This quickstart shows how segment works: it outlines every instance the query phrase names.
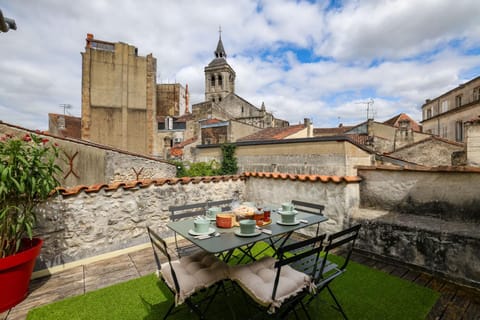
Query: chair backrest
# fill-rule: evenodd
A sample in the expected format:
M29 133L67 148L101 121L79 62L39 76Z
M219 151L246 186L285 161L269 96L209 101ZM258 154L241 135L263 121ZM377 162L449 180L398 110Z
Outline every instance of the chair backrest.
M167 258L170 268L176 292L180 292L180 288L176 274L171 262L171 257L168 251L166 242L156 233L149 227L147 227L148 233L154 254L156 265L157 263L158 272L162 271L161 270L161 263L159 255L159 252Z
M207 204L207 208L214 207L218 207L222 208L222 211L229 211L232 209L231 206L233 199L225 199L227 200L212 201L208 201Z
M228 199L224 200L210 201L205 202L190 204L179 206L169 206L170 216L170 221L177 221L184 218L196 217L197 216L205 215L208 208L216 206L217 207L221 207L223 211L227 211L231 210L232 199Z
M177 221L184 218L197 217L195 216L205 215L207 207L207 202L203 202L201 203L190 204L179 206L171 206L169 207L170 215L170 220L173 221Z
M359 224L346 229L328 236L324 250L324 255L320 271L320 278L326 272L327 272L326 268L328 268L328 256L331 251L335 249L340 250L340 248L345 249L346 256L343 264L339 267L339 271L344 271L348 264L355 244L361 225Z
M325 234L317 236L280 247L277 252L279 259L275 262L275 267L277 270L272 295L272 299L275 299L277 289L280 277L281 268L286 265L290 265L295 269L304 273L314 278L317 273L319 268L320 254L323 248L322 244L326 236Z
M323 216L323 211L325 208L325 206L320 204L312 203L297 200L293 200L291 201L295 208L295 210L312 214L321 215Z

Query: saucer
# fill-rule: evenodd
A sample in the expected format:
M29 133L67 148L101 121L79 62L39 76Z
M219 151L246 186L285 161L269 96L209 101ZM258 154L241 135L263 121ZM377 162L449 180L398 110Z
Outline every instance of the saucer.
M290 226L297 225L301 222L298 220L296 218L294 222L288 222L290 223L279 221L281 220L277 221L277 224L281 225Z
M277 212L281 214L284 213L293 213L295 214L299 212L295 210L295 209L291 211L282 211L280 208Z
M260 235L262 232L258 230L254 230L256 231L254 233L250 233L246 234L240 232L242 231L238 230L234 232L237 236L244 237L251 237Z
M209 235L215 232L215 229L211 227L210 227L208 231L206 232L201 232L203 233L196 232L192 229L191 228L188 232L189 234L194 236L205 235Z
M205 220L206 219L210 221L216 221L216 217L211 217L205 216Z

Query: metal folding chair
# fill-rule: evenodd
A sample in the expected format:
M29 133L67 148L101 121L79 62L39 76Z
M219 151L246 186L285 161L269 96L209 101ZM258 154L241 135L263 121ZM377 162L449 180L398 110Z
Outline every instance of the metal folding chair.
M221 286L223 280L227 279L228 273L228 265L214 256L205 252L201 252L185 257L173 261L168 251L167 244L161 237L148 227L147 228L154 253L155 260L157 265L157 274L162 280L176 298L169 308L163 319L166 319L172 312L176 306L180 306L184 303L201 319L205 319L205 313L210 305ZM215 286L213 294L207 294L211 291L206 292L202 298L197 295L201 290ZM161 263L160 256L166 257L167 262Z
M346 269L350 259L361 225L356 225L354 226L339 232L332 234L328 236L324 250L324 254L320 265L314 277L315 283L317 289L315 293L310 296L307 302L307 306L312 301L326 288L336 304L336 308L342 315L344 319L348 319L341 305L329 285L334 280L346 272ZM345 260L340 266L327 259L332 250L346 256Z
M325 234L292 244L278 248L278 261L271 257L264 258L249 264L231 267L230 270L230 279L239 285L242 290L250 299L259 310L260 312L254 315L252 319L262 316L266 313L273 318L284 319L293 311L297 319L298 317L296 309L299 305L310 319L308 312L303 300L312 288L312 284L321 259L320 254L322 250L322 242L325 238ZM313 266L311 269L305 268L306 272L300 272L291 267L292 264L305 264L305 261L312 261L309 263ZM298 252L297 254L289 254L293 251Z
M313 203L296 200L291 201L295 208L295 210L307 213L312 214L323 216L323 211L325 208L325 206L320 204ZM317 224L316 236L320 235L320 223Z
M177 221L185 218L189 218L206 215L207 203L203 202L204 203L198 203L179 206L170 206L169 208L171 221ZM178 235L174 231L175 245L177 254L179 257L186 256L198 251L200 249L193 244L189 242L182 244L179 243Z

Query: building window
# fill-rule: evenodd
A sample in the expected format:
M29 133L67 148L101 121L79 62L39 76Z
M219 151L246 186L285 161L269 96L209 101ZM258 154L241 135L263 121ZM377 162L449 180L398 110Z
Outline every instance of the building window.
M447 112L448 110L448 100L445 100L441 102L441 113Z
M428 109L427 110L427 119L431 118L432 116L432 109L430 108Z
M447 127L448 126L444 125L442 127L442 132L441 136L444 138L447 138Z
M223 82L222 77L220 74L218 77L218 86L222 87L223 86Z
M215 77L213 74L211 77L211 86L214 87L215 85Z
M455 133L456 141L459 142L463 142L464 135L464 131L463 122L461 121L456 121L455 126Z
M462 95L459 95L455 96L455 107L460 107L462 104Z
M480 100L480 87L477 87L473 89L473 101L475 101Z

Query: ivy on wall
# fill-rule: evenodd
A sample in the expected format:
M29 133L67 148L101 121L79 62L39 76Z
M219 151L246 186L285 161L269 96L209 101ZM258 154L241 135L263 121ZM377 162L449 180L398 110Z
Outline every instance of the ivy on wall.
M203 176L226 175L232 175L237 174L238 169L237 162L237 158L235 157L235 153L236 145L226 143L221 146L222 156L222 161L220 165L217 161L213 160L209 162L186 163L179 161L172 161L171 163L175 165L177 169L176 177L188 177Z

